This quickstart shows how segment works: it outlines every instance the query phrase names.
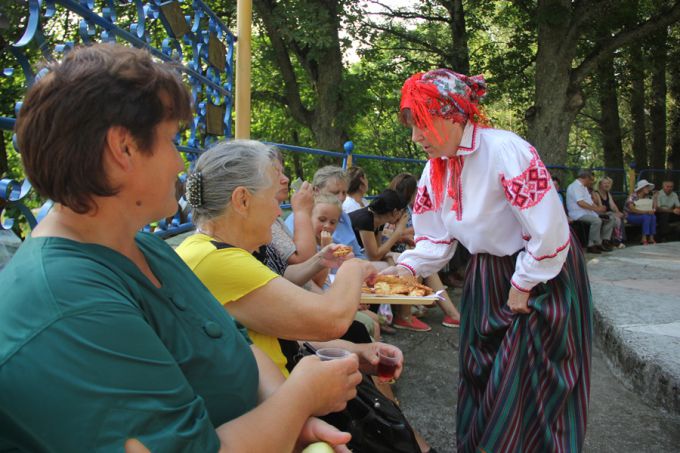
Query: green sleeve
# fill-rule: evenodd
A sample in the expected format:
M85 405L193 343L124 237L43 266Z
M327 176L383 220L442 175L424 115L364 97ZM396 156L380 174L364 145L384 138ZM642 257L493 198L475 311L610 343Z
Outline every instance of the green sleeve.
M211 423L202 398L195 393L175 360L149 325L135 308L125 303L104 302L97 309L79 313L59 319L38 334L0 368L1 382L11 385L12 392L0 392L0 437L24 451L42 450L71 452L110 451L122 452L125 439L136 437L153 452L213 452L219 450L219 440ZM24 432L24 427L30 427L30 434Z

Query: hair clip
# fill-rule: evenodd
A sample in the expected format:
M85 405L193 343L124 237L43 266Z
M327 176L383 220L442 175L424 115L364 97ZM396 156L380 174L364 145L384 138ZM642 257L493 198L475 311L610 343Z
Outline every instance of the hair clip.
M202 206L203 202L203 193L202 174L200 171L191 174L187 177L186 186L186 194L187 200L192 207L197 208Z

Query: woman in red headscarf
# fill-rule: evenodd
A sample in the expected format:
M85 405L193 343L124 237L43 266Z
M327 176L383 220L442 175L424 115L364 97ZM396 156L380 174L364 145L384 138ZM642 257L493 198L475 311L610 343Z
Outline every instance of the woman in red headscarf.
M422 146L429 159L419 183L413 210L416 247L401 254L395 272L426 276L436 273L454 254L458 241L472 253L461 301L460 382L458 394L457 431L458 452L520 452L580 451L586 430L592 331L590 289L583 255L570 234L567 219L548 171L533 146L512 132L490 128L478 105L487 88L482 76L468 77L443 68L409 77L402 88L401 121L412 129L412 141Z

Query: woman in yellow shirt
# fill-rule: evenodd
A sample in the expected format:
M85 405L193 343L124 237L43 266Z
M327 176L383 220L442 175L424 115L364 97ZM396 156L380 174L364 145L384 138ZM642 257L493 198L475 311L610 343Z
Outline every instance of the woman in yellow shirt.
M286 375L293 367L298 350L297 340L328 342L357 353L363 370L372 373L377 365L379 349L387 349L402 357L398 348L382 343L357 344L337 339L347 331L359 306L362 283L376 272L369 262L357 259L346 260L332 256L337 245L328 245L299 267L311 277L325 267L340 267L330 288L323 295L308 291L279 276L255 258L252 253L271 241L271 226L281 212L275 195L280 189L280 170L274 163L275 155L270 148L256 141L239 140L217 144L201 156L187 182L187 198L193 209L193 218L198 233L188 238L177 248L177 252L233 317L247 328L252 341L266 352ZM396 377L401 373L401 359Z

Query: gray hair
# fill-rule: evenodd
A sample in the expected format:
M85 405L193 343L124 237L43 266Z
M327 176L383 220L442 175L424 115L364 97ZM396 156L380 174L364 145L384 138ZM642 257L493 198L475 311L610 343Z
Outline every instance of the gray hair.
M220 141L210 148L199 157L193 170L187 179L187 195L190 195L190 190L201 193L197 203L192 202L192 197L187 197L192 205L192 221L198 226L223 214L231 199L232 194L237 187L244 187L254 193L269 187L273 182L269 176L268 169L276 155L273 148L253 140Z
M329 181L334 180L339 180L348 184L349 180L347 173L340 167L334 166L325 166L315 172L312 183L313 188L319 189L323 189Z
M583 169L578 172L577 178L584 179L589 178L587 179L594 178L593 172L590 170L583 170Z

